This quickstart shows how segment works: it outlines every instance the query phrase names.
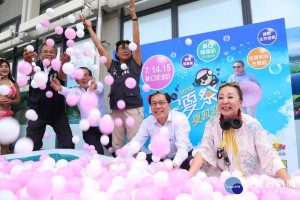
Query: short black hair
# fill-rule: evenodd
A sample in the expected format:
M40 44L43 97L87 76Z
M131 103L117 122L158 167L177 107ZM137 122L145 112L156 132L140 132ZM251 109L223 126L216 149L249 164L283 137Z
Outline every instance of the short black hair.
M39 46L38 51L40 53L41 53L43 49L43 46L49 46L45 43L47 42L44 42ZM57 49L55 45L53 46L56 54L57 56Z
M91 70L86 67L79 67L80 69L84 69L88 70L90 76L92 76L92 74Z
M129 45L131 42L128 40L121 40L117 42L116 45L116 52L118 52L118 50L119 46L123 46L121 47L125 48L125 44ZM119 57L115 54L115 58L119 61Z
M233 63L238 63L242 64L243 67L245 67L245 65L243 61L241 60L237 60Z
M222 83L219 87L219 89L217 94L217 98L218 100L219 93L221 89L227 86L228 86L232 87L236 89L239 96L240 100L243 100L243 93L241 88L240 87L238 82L229 82L227 83L226 82Z
M156 95L157 94L161 94L165 95L165 97L168 103L172 102L171 101L171 98L169 94L166 92L167 93L162 93L158 91L156 91L156 93L149 95L149 104L151 104L151 100L152 96Z

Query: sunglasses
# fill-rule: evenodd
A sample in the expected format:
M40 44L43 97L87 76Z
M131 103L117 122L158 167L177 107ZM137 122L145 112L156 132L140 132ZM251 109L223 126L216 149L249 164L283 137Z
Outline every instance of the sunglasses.
M237 82L231 82L227 83L225 82L221 84L220 84L219 88L221 88L225 86L229 86L227 85L232 86L239 86L239 83Z
M233 66L233 69L237 69L235 68L239 69L242 67L240 66Z
M158 93L162 94L166 94L168 92L166 90L162 89L160 90L152 90L150 93L150 95L153 95Z

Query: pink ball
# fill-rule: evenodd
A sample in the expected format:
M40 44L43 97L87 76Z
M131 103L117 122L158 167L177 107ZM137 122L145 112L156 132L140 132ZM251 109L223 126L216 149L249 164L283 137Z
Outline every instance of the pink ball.
M142 90L145 92L149 92L151 88L150 85L146 84L145 83L142 87Z
M97 96L93 93L86 93L82 95L80 99L80 104L81 108L85 111L88 111L92 109L97 108L98 104L98 100Z
M67 44L68 47L74 47L75 43L74 40L68 40L66 44Z
M90 153L92 156L98 153L96 150L92 150Z
M52 135L48 132L46 132L45 131L44 136L45 139L49 139L51 136Z
M50 157L48 154L44 154L40 156L39 160L41 161L45 160L45 159Z
M55 58L55 60L54 58L51 62L51 66L53 67L53 70L58 71L60 69L61 65L61 61L60 60Z
M135 122L133 117L130 116L126 118L126 124L130 127L132 127L133 126Z
M87 150L88 152L89 148L89 144L85 143L83 146L83 150Z
M93 145L89 145L89 149L87 150L91 151L95 150L95 146Z
M102 133L107 135L112 133L112 132L114 128L114 123L113 119L109 116L106 116L106 115L102 118L100 118L99 123L100 130Z
M81 161L77 160L73 160L71 161L70 161L68 166L73 172L74 176L80 177L81 176L80 174L83 167L82 168L82 164Z
M162 171L166 171L167 169L166 165L162 162L161 161L154 164L154 170L155 172Z
M189 179L189 175L188 171L181 169L176 169L172 171L171 171L169 175L169 180L170 184L176 187L178 187L185 184Z
M56 175L58 175L62 176L67 180L69 180L74 177L74 174L70 167L62 167L58 169L56 173Z
M119 154L121 157L125 157L128 153L128 150L126 148L122 148L119 153Z
M113 147L109 147L108 151L109 153L113 153L114 151Z
M164 134L156 134L151 138L151 142L150 142L153 155L157 156L162 158L163 157L168 154L168 152L170 149L170 142L168 137Z
M61 35L63 32L63 28L60 26L56 26L55 29L55 33L59 35Z
M100 63L104 63L103 64L107 62L107 58L105 56L101 56L100 59Z
M46 89L46 84L41 84L43 85L39 85L39 88L42 90Z
M117 126L121 126L123 123L121 119L120 118L116 118L115 121L115 125Z
M25 86L26 84L27 86L27 78L23 76L21 76L17 78L17 84L21 87Z
M117 107L122 110L122 109L126 108L124 107L126 106L124 101L123 100L119 100L117 103Z
M52 183L50 179L44 177L40 177L36 176L37 177L32 178L29 182L27 186L27 191L29 195L30 196L34 198L40 199L41 198L45 197L51 193L52 189Z
M84 71L80 68L78 68L74 71L74 75L77 80L81 80L82 79L84 75Z
M136 80L130 77L126 79L125 82L126 87L132 89L136 86Z
M165 187L162 191L163 197L164 200L172 200L177 198L175 197L181 193L181 192L179 188L170 186L169 187Z
M47 46L53 47L55 44L54 40L52 38L48 38L46 41Z
M70 28L67 28L64 34L65 34L65 37L70 40L72 40L76 37L76 33L74 29Z
M29 62L23 61L19 63L17 67L18 72L25 75L29 75L32 71L32 66Z
M104 82L108 85L112 85L114 81L113 77L111 75L107 75L104 80Z
M75 177L71 178L71 179L67 181L66 186L66 191L70 193L80 194L81 191L84 185L82 180L81 179L77 177Z
M113 200L131 200L132 198L130 191L125 189L121 189L119 190L118 190L113 194L112 199Z
M98 181L100 188L99 186L100 189L98 190L105 192L106 192L109 187L111 183L111 180L108 178L100 178Z
M46 94L47 99L48 98L52 98L53 94L53 92L51 91L47 91Z
M34 175L33 171L31 170L23 170L18 176L18 180L23 186L27 185L30 180L31 180Z
M49 66L50 64L50 63L49 59L44 59L43 62L44 67L45 66Z
M69 76L71 80L75 80L75 78L74 74L72 74Z
M104 159L101 161L101 165L104 167L105 167L109 166L110 162L108 159Z
M42 19L41 24L42 26L46 28L49 27L50 23L48 19Z
M3 190L11 190L10 183L10 181L5 178L0 178L0 191Z
M147 176L145 177L137 184L136 188L142 188L146 187L145 188L153 185L153 177L151 176Z

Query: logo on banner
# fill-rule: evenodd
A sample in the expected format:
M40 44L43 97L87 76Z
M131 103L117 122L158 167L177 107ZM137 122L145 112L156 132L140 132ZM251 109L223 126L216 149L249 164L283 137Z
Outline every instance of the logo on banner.
M271 56L270 52L267 49L260 47L256 48L255 48L250 51L247 57L248 64L253 68L256 69L262 69L266 67L270 62L271 60Z
M224 186L227 192L231 194L238 194L242 193L243 189L243 187L240 180L238 178L234 177L232 177L228 178L225 182L225 185Z
M272 44L276 41L277 37L277 32L272 28L264 28L266 29L262 29L258 34L257 38L260 43L264 45L268 45Z
M209 62L215 60L219 55L220 51L220 47L218 43L215 40L209 39L206 40L201 42L198 47L197 50L197 54L200 60L204 61L205 62Z
M273 141L275 142L272 144L274 149L278 152L279 156L284 156L286 155L285 151L286 149L286 145L281 142L280 144L278 139L277 141L273 140Z

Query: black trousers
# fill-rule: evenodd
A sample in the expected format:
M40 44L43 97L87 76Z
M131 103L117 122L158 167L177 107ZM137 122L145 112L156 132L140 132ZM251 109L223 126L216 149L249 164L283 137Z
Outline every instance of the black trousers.
M102 145L100 141L100 139L103 134L100 132L99 127L90 127L87 131L83 131L83 138L86 143L90 145L94 145L95 147L95 149L98 153L99 154L103 155L104 153L104 151ZM112 147L112 134L108 135L109 139L109 143L105 146L108 150L109 147ZM114 152L112 155L115 157L115 156Z
M65 148L74 149L75 145L72 141L72 134L71 129L68 122L68 117L67 119L66 113L63 113L52 119L43 119L39 118L35 121L30 121L29 120L27 130L26 128L27 133L26 137L30 138L33 140L34 146L33 150L39 150L43 147L43 142L42 142L46 127L46 125L50 125L54 130L56 134L59 143L58 148Z
M190 164L189 164L192 159L193 159L192 152L194 150L191 150L188 154L188 158L185 160L183 162L179 167L183 169L189 170L190 166ZM153 161L152 158L152 154L146 154L146 160L147 160L149 164ZM162 159L159 161L163 161L166 159Z

